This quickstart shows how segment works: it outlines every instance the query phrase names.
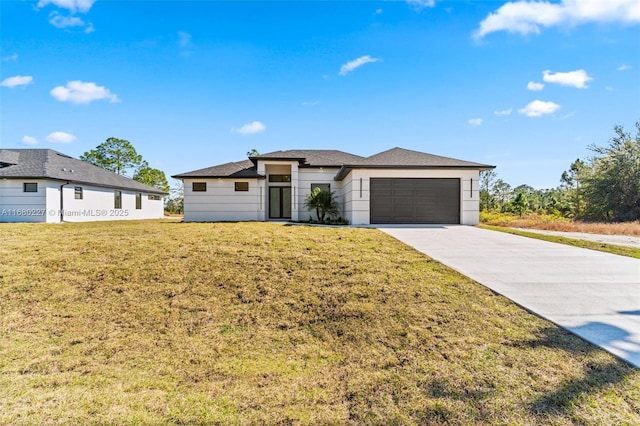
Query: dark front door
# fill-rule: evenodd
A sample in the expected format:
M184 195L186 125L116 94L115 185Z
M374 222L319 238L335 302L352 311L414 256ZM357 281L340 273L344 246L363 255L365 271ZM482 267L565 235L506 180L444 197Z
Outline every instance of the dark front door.
M460 179L414 178L407 179L399 178L372 178L370 182L370 223L375 224L413 223L418 224L460 224Z
M291 219L291 187L269 187L269 219Z

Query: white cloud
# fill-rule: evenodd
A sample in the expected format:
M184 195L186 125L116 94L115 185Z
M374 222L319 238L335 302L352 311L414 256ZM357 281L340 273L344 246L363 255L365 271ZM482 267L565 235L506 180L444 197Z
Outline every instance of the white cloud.
M262 122L258 121L254 121L246 124L241 127L236 129L236 128L232 129L232 132L237 133L244 135L256 134L262 132L266 130L266 126Z
M73 16L63 16L56 12L54 12L50 15L51 19L50 18L49 23L59 29L71 27L83 27L87 24L80 18Z
M92 82L85 82L76 80L68 82L66 87L58 86L51 90L50 93L53 97L62 102L69 102L79 104L86 104L97 100L108 99L111 103L120 102L120 100L116 94L112 94L110 90L103 86L98 86Z
M380 9L376 9L375 14L378 15L382 14L383 13L383 9L379 8Z
M512 108L508 108L510 109L500 110L494 111L494 114L498 116L503 116L510 115L512 112Z
M540 116L553 113L560 108L560 105L550 101L545 101L535 100L526 105L524 108L518 110L519 113L527 116L528 117L540 117Z
M435 0L406 0L409 5L416 10L419 11L425 8L430 8L435 6Z
M543 90L544 86L544 84L542 83L538 83L530 81L527 85L527 89L531 91L538 91Z
M623 71L628 70L632 68L631 66L626 64L623 64L616 69L619 71Z
M562 72L551 74L550 70L543 71L543 81L551 83L556 83L561 85L574 87L583 89L589 87L585 84L589 81L594 79L588 75L585 70L581 69L576 71L566 72Z
M22 76L18 75L16 76L7 78L3 80L0 86L13 88L19 86L25 86L30 84L34 81L32 76Z
M345 64L341 67L339 74L343 76L356 69L368 63L374 63L379 61L382 59L371 57L370 55L366 55L360 57Z
M542 28L557 26L561 25L574 26L593 22L598 23L617 22L633 24L640 24L640 3L636 0L563 0L559 2L518 0L513 2L507 2L484 19L474 34L475 39L480 39L491 32L504 31L525 35L530 34L539 34Z
M189 47L191 44L191 34L182 31L178 31L178 45L181 47Z
M72 142L76 140L76 136L73 135L65 132L58 131L56 132L50 133L46 138L47 141L53 143L68 143Z
M48 5L48 4L52 4L60 8L66 9L73 13L79 12L84 13L88 12L92 6L95 2L95 0L40 0L37 5L38 8L42 8Z
M25 135L22 139L23 144L28 145L36 145L38 142L36 138L31 136Z
M5 61L17 61L18 57L18 54L16 53L13 54L8 56L3 57L2 60Z
M474 127L480 126L483 122L483 119L481 118L475 118L468 120L468 124Z

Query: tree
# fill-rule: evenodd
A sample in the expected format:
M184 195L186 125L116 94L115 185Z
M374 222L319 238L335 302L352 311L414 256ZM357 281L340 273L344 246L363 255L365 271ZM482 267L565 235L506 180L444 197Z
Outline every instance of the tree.
M608 146L602 147L593 145L588 148L597 155L590 159L590 169L583 178L583 192L585 203L584 217L591 220L620 221L634 221L640 219L640 120L636 125L636 133L635 137L618 125L614 127L615 135L610 141Z
M170 195L165 204L165 210L170 213L175 214L184 214L184 186L182 181L174 179L174 186L170 190Z
M518 191L515 197L511 203L514 212L521 216L529 210L529 202L526 193L522 191Z
M339 210L338 205L334 198L334 192L325 191L318 187L315 187L305 200L304 204L307 209L315 209L318 220L320 223L324 223L326 215L329 215L329 217L334 216L339 214Z
M497 200L500 210L509 202L512 197L512 193L511 186L507 183L502 180L503 179L498 179L493 185L491 189L491 195Z
M110 137L104 142L92 150L84 153L80 158L82 160L126 177L128 169L134 169L138 168L142 165L143 161L142 157L138 154L132 144L126 140Z
M491 193L491 189L497 177L497 173L493 170L480 171L480 198L479 203L480 211L490 211L494 209L495 199Z
M148 162L142 161L141 165L135 173L133 179L137 181L156 188L164 192L169 192L170 188L164 172L158 169L153 168L149 166Z
M256 157L260 155L256 148L252 148L251 150L246 153L247 157Z
M568 171L563 172L561 176L561 185L567 192L573 203L573 212L575 216L580 216L581 212L582 198L581 183L587 171L587 166L582 160L576 159L571 165Z

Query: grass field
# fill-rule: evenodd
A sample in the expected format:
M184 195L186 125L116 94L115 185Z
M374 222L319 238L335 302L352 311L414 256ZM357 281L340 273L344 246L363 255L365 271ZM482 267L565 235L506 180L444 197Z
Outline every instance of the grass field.
M481 286L374 229L328 228L261 223L189 224L168 220L160 221L48 225L0 223L0 424L520 424L525 425L640 424L640 371L528 312Z
M514 214L487 212L480 212L480 218L481 222L488 225L515 228L527 228L556 231L569 232L580 232L596 234L640 236L640 221L620 223L595 223L574 221L557 216L537 214L527 214L520 216Z

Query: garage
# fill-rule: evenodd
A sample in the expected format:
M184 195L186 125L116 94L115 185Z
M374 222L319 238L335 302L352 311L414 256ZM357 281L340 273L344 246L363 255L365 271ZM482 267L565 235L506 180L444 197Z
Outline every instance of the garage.
M460 179L444 178L371 178L370 183L370 223L375 224L460 224Z

